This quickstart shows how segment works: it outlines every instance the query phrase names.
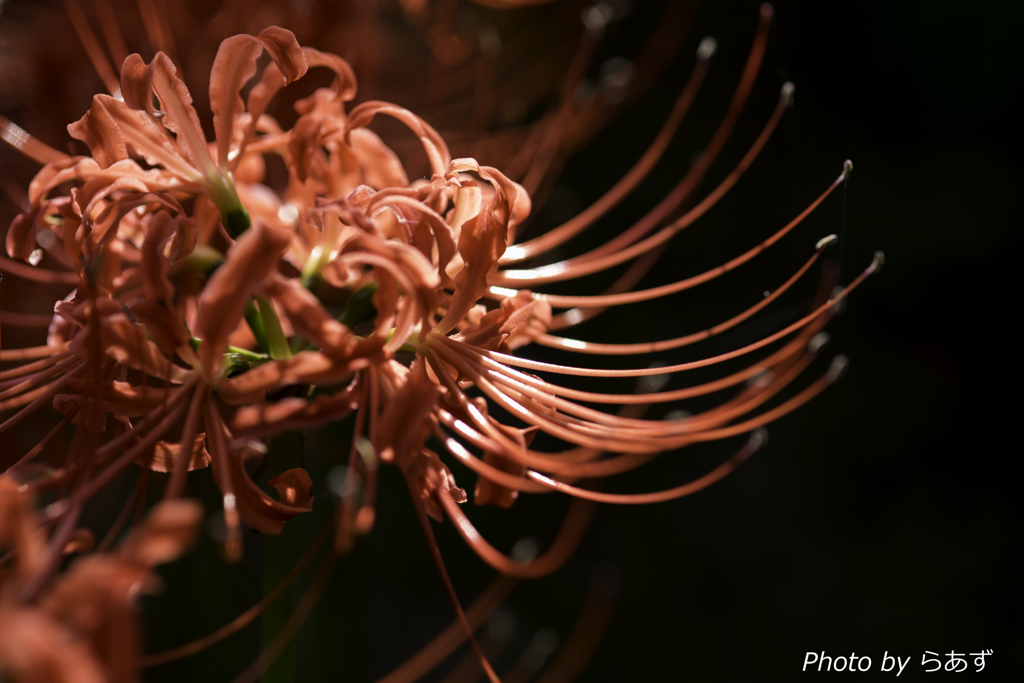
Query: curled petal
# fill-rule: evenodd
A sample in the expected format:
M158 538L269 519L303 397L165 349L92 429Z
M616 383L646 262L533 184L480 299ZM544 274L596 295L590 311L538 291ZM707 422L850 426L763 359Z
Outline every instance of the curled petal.
M335 92L338 100L345 102L353 100L357 93L357 82L353 70L346 60L331 53L327 53L308 47L303 48L309 67L323 67L331 69L337 75L331 87Z
M27 261L30 255L35 248L35 228L42 213L41 206L33 205L29 210L18 215L11 224L6 236L6 252L12 258Z
M453 337L454 340L489 350L498 350L515 329L529 320L537 304L529 291L521 290L514 296L502 300L499 307L485 314L479 323L469 327Z
M177 310L172 307L175 291L167 275L170 262L164 255L164 249L168 241L174 239L179 245L190 240L194 243L196 229L194 220L173 220L166 211L159 211L151 217L147 224L141 254L142 258L141 269L145 298L135 303L131 309L134 315L144 323L163 352L168 354L189 340L189 335ZM190 231L191 237L181 235Z
M120 77L122 99L130 108L144 111L152 116L155 112L153 105L153 77L152 70L144 61L138 53L127 56L122 65Z
M244 466L242 456L229 454L227 460L231 479L234 483L237 509L242 520L248 525L261 533L277 535L283 531L285 523L293 516L311 510L313 501L311 480L303 470L290 470L272 479L272 485L277 482L282 501L275 500L252 481ZM220 482L227 473L221 472L218 460L214 458L213 465L214 478Z
M468 171L477 172L481 177L490 182L494 190L493 194L483 201L477 214L464 221L459 232L458 251L466 265L455 277L455 290L451 307L435 330L443 334L453 329L482 295L487 291L487 276L496 269L498 260L505 251L512 212L512 205L518 192L514 184L495 169L479 166L473 159L460 159L452 162L449 176Z
M306 57L291 31L278 27L269 27L256 36L241 34L222 41L213 64L210 79L209 94L217 143L218 163L225 171L228 167L228 157L233 128L237 119L245 110L239 91L255 74L257 59L264 48L271 57L284 84L290 83L305 74L307 67Z
M496 481L481 475L478 479L474 493L474 504L479 505L489 504L504 508L510 508L520 493L517 489L505 486ZM527 469L524 465L504 457L499 453L491 451L484 451L484 463L520 479L525 476ZM538 431L536 426L525 429L519 429L503 425L492 420L493 424L512 439L519 448L523 450L527 449Z
M175 465L182 452L181 444L159 441L156 445L152 456L146 457L140 455L134 462L155 472L165 473L174 471ZM206 434L200 433L195 437L191 451L189 455L188 471L203 469L210 465L211 457L205 446Z
M294 507L310 510L312 506L312 481L306 471L300 468L294 468L281 473L270 480L268 484L278 491L279 499L282 503Z
M203 177L181 154L156 121L145 112L133 109L123 102L106 95L94 95L92 107L80 120L68 126L69 135L88 145L96 162L102 168L106 168L117 162L128 158L126 143L130 143L151 165L158 165L191 182L202 183Z
M351 110L344 134L347 139L350 130L368 125L377 114L384 114L395 118L407 126L420 140L427 155L433 174L444 175L450 162L451 158L447 145L438 133L430 125L408 110L389 103L378 101L367 101Z
M442 488L456 503L465 503L468 499L465 490L458 487L451 472L434 452L423 448L417 461L420 471L414 476L413 480L419 493L426 512L433 519L438 522L443 521L442 509L437 500L436 491Z

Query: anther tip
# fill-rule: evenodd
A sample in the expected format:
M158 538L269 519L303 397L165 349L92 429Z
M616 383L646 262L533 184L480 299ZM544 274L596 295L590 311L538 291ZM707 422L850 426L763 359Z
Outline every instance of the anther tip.
M852 172L853 168L852 160L846 159L843 164L843 178L844 180L848 178Z
M885 260L884 253L881 251L876 251L874 255L873 259L868 269L869 273L873 274L878 272L884 264Z
M717 40L709 35L701 40L696 53L697 59L701 61L707 61L717 52Z
M849 365L849 360L847 356L843 355L838 355L833 360L827 373L827 378L830 383L833 383L840 379L845 372Z
M819 240L816 244L816 250L820 250L827 247L832 245L838 243L839 239L836 234L831 234Z
M768 442L768 429L761 427L751 432L749 443L755 449L760 449Z
M791 82L787 81L782 85L780 94L787 107L793 106L793 96L795 92L795 85Z
M822 331L814 335L808 344L807 348L810 353L814 354L818 353L821 349L829 343L830 339L830 335L826 332Z
M760 14L763 19L770 19L774 13L774 9L772 5L768 3L763 3L760 7Z

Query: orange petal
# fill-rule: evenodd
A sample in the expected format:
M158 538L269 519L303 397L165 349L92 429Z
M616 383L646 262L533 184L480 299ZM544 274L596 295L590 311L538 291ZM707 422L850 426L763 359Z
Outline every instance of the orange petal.
M145 415L168 400L171 390L163 387L134 386L126 382L116 381L101 381L99 387L104 411L113 411L119 416L136 417ZM86 399L94 398L96 389L96 379L73 379L68 384L68 392L56 396L54 402L68 400L77 394Z
M158 441L151 457L144 457L140 455L134 462L153 471L163 473L172 472L181 452L181 444L164 441ZM195 438L189 458L188 471L203 469L210 465L211 457L205 446L206 433L200 433Z
M235 486L236 504L239 515L246 524L261 533L279 535L288 519L298 514L312 510L311 480L303 470L290 470L274 478L275 483L279 477L287 476L280 483L279 493L283 490L281 501L276 500L254 483L243 465L243 455L229 454L227 460L231 473L221 472L216 458L213 462L213 471L215 479L219 482L226 474L230 474ZM286 496L294 501L294 505L284 501Z
M406 109L390 103L378 101L367 101L354 108L349 114L349 118L345 131L346 138L348 131L368 125L377 114L384 114L395 118L407 126L420 140L428 157L433 174L444 175L451 160L450 153L446 144L437 131L415 114Z
M343 362L336 362L318 352L304 351L286 360L268 362L230 379L220 382L218 392L224 402L236 404L256 402L262 394L269 390L293 384L310 384L327 385L338 384L349 379L355 371L367 367L370 361L364 356ZM384 344L382 339L369 338L358 353L368 356L374 351Z
M27 261L30 255L35 248L35 228L42 213L40 206L32 206L29 210L18 215L11 224L6 236L6 248L8 255L12 258Z
M95 160L101 168L106 168L117 162L128 158L127 142L152 165L159 165L190 182L202 183L203 177L182 155L156 121L145 112L133 109L123 102L106 95L95 95L91 109L78 121L68 126L69 135L88 145Z
M239 91L255 74L257 59L265 48L276 65L285 85L304 75L307 69L306 57L291 31L278 27L269 27L256 36L242 34L231 37L221 42L211 71L209 93L217 142L218 162L221 168L226 171L228 167L228 157L233 128L237 119L245 110Z

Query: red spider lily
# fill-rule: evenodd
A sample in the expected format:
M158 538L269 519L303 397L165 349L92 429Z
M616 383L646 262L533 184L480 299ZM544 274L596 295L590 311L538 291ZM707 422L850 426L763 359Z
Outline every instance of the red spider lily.
M73 660L99 659L125 681L134 676L134 661L117 661L109 640L132 628L129 595L151 566L180 553L179 534L160 545L160 520L134 530L119 558L101 554L81 560L46 592L87 501L133 463L168 477L161 514L192 514L181 497L189 471L210 467L222 495L230 560L241 557L240 523L277 535L292 516L312 509L312 480L301 468L282 471L271 480L277 499L255 484L245 461L266 454L265 438L355 416L347 475L364 483L345 492L336 511L335 550L344 551L373 526L377 465L401 468L464 631L492 681L497 679L472 632L482 610L461 610L427 521L447 515L480 558L506 576L531 579L558 569L580 541L595 502L638 504L674 499L704 488L732 471L764 443L763 426L809 401L837 379L846 362L838 357L826 374L771 408L766 406L800 376L823 346L821 330L843 299L881 265L881 255L844 289L820 297L811 312L782 330L727 354L666 367L608 370L543 363L512 354L529 343L593 354L638 354L683 347L733 328L771 304L808 272L835 237L824 237L801 268L757 305L706 330L673 339L608 345L550 335L616 306L667 296L737 269L791 232L848 176L851 164L800 214L765 240L713 270L651 289L632 291L665 243L708 211L733 187L762 150L792 99L789 83L760 135L734 170L681 217L667 220L692 195L729 137L760 68L771 10L765 7L746 69L721 125L689 174L650 213L609 242L583 255L526 270L506 266L542 256L587 229L632 191L651 171L699 89L715 46L703 41L690 82L649 150L617 185L580 215L539 238L517 244L516 231L532 210L528 190L496 168L452 157L442 135L409 109L373 99L347 110L356 93L356 80L345 59L300 46L292 32L276 27L224 40L213 63L209 91L216 141L207 143L188 89L163 51L147 65L137 54L124 59L119 87L123 99L102 95L68 132L89 146L92 157L59 158L29 137L20 143L48 161L28 190L29 208L14 221L6 237L9 256L25 260L47 238L62 245L77 290L55 306L47 346L3 351L2 360L25 362L0 374L0 410L18 410L0 424L4 433L49 402L63 416L57 426L12 465L24 484L5 484L13 504L1 530L15 547L19 575L10 585L18 618L45 634L71 624L81 635ZM483 539L459 505L469 500L444 461L459 461L478 474L474 502L510 507L521 493L561 492L576 498L556 539L546 553L526 561L507 556ZM745 434L751 438L730 460L697 480L652 493L620 494L599 492L585 482L633 470L668 450ZM781 341L771 354L724 378L678 390L616 395L572 389L526 371L594 377L656 377L746 356ZM411 182L400 157L365 127L378 115L393 117L415 134L429 162L431 177ZM331 69L335 82L296 103L296 124L287 131L266 110L278 90L303 76L309 66ZM593 296L564 296L531 291L536 287L595 273L639 258L608 292ZM644 419L644 408L733 388L743 387L721 405L683 419ZM71 422L76 425L71 449L58 468L33 478L27 465ZM47 518L48 542L24 522L26 496L56 490L67 493ZM76 588L91 580L110 592L110 603L75 606ZM267 156L279 156L289 174L280 193L264 184ZM78 610L100 610L110 621L108 630L87 629ZM330 559L296 614L299 621L329 576ZM558 453L531 448L540 431L565 444ZM272 57L243 102L240 93L254 76L261 49ZM272 659L273 647L245 676L256 676ZM585 404L622 406L613 415ZM493 405L513 416L514 423L494 416Z

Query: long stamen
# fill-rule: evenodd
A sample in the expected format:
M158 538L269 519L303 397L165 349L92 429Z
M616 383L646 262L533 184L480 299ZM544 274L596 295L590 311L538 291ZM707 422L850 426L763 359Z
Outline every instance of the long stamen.
M19 152L41 164L46 164L67 159L69 156L45 144L5 117L0 114L0 138Z
M784 88L783 96L762 132L734 170L704 199L680 218L650 237L613 253L597 257L588 255L529 270L502 270L487 280L492 284L503 285L526 281L533 285L567 280L598 272L632 259L662 244L690 225L715 205L738 181L764 147L790 103L790 91ZM845 172L833 186L837 185L845 178Z
M120 86L119 80L105 54L78 0L64 0L65 8L75 30L92 63L94 68L110 94L115 95L119 92Z
M78 284L79 278L77 274L70 272L55 271L31 266L0 255L0 266L5 272L31 281L49 284ZM4 122L0 120L0 127Z
M482 351L471 347L469 351L485 355L507 365L570 375L597 377L637 377L673 373L720 363L747 354L770 344L803 327L814 320L838 307L846 296L860 285L868 277L878 271L885 257L878 251L871 264L853 281L831 299L817 309L782 330L740 349L701 360L664 367L622 370L604 370L593 368L582 368L553 364L530 360L492 351ZM443 340L444 336L431 333L428 338ZM581 348L586 342L580 342Z
M72 353L65 351L45 357L38 361L0 372L0 381L3 381L23 376L49 367L62 360Z
M307 550L277 586L269 592L257 603L231 621L215 631L188 643L162 652L144 655L139 660L139 666L145 668L161 665L187 657L202 651L232 635L251 623L282 595L287 588L297 579L313 559L330 535L332 525L327 523Z
M49 345L43 346L31 347L20 349L4 349L0 350L0 362L9 362L44 358L64 353L67 348L67 344L51 346Z
M248 668L232 681L232 683L252 683L260 678L263 674L283 652L313 610L331 577L338 556L332 552L328 552L321 563L319 570L283 629Z
M413 683L437 666L466 639L465 632L460 619L456 619L416 654L375 683ZM479 627L501 604L519 581L499 574L465 611L466 618L474 632Z
M615 355L623 354L650 353L677 348L695 343L726 331L748 319L772 303L790 288L817 260L825 247L832 243L823 240L814 254L799 270L778 288L751 307L730 319L699 332L664 341L629 344L606 344L586 342L584 347L580 348L578 340L572 340L546 334L539 335L534 339L538 344L555 348L565 348L585 353ZM672 284L641 292L631 293L639 296L623 295L624 299L602 300L602 305L611 305L649 299L650 293L662 290L680 290L705 277L709 279L725 271L723 266L707 273Z
M698 50L698 61L687 83L658 134L641 157L627 173L599 199L576 216L539 237L509 247L498 262L501 266L531 258L559 246L591 226L627 197L649 174L662 156L697 94L707 73L710 59L714 52L713 39L705 38Z
M486 562L494 569L507 575L519 578L537 578L548 575L563 565L575 550L589 525L595 506L582 501L572 501L559 531L548 550L544 554L525 562L518 561L500 552L486 541L475 528L446 490L439 488L436 493L446 512L451 516L456 528L467 544Z
M428 518L426 512L410 477L406 474L406 481L429 546L432 556L444 583L450 599L456 611L458 619L466 636L477 655L481 666L492 683L500 683L500 681L480 647L473 634L474 630L460 604L442 558Z
M198 428L198 423L202 413L202 406L206 392L204 388L194 392L186 417L179 442L178 458L175 462L173 471L164 493L164 499L170 499L180 497L184 490L193 444Z

